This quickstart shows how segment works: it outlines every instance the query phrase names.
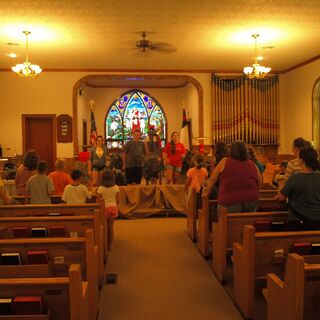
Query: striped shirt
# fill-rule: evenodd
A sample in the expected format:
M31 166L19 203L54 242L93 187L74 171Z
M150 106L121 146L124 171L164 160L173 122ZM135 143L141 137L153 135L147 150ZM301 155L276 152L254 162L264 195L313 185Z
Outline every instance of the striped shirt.
M300 172L302 168L301 167L299 164L299 159L297 158L294 159L289 161L285 172L285 176L284 181L286 181L289 177L290 176L295 173Z

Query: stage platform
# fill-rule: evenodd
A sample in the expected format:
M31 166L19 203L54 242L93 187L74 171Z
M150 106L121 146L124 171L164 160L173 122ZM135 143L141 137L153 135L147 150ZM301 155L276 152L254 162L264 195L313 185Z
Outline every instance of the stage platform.
M153 215L161 213L174 213L178 212L182 214L186 215L186 197L184 191L184 185L167 185L148 185L120 186L120 195L119 212L122 217L129 218L147 217Z

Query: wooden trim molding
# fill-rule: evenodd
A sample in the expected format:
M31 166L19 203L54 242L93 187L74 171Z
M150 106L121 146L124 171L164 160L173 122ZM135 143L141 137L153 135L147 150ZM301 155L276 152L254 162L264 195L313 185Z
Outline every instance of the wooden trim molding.
M78 145L78 99L77 95L79 87L86 85L87 79L93 79L106 78L111 80L116 78L123 80L128 77L132 76L132 74L99 74L97 75L87 75L80 79L74 84L73 89L73 140L74 144L73 146L74 154L78 154L79 150ZM143 77L149 80L169 80L176 79L185 81L187 83L192 83L196 87L198 94L199 125L198 135L203 137L204 133L204 120L203 109L204 111L203 102L203 89L200 83L194 78L188 75L143 75L135 74L136 77ZM137 86L136 89L140 89Z

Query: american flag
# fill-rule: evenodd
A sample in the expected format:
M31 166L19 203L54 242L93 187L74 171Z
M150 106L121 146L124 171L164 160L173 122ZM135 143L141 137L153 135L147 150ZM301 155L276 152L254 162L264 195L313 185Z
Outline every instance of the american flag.
M91 123L90 140L90 145L96 145L96 140L98 135L97 130L95 118L92 108L91 111Z

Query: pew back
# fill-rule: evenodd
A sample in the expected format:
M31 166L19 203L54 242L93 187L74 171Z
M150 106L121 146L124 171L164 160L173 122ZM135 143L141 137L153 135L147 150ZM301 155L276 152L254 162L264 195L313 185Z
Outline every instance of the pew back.
M0 297L3 298L18 296L42 296L44 300L44 305L46 309L50 310L50 314L53 319L66 320L85 320L89 319L89 304L88 300L89 296L88 287L87 289L88 283L81 281L81 269L79 265L71 265L68 272L68 277L48 278L24 278L0 279ZM49 319L49 317L34 316L30 316L29 319ZM19 319L23 319L23 316L10 316L11 320Z
M219 281L224 282L226 279L227 257L227 252L232 250L233 243L241 241L243 230L245 225L250 225L254 226L257 221L283 221L287 220L287 212L261 212L239 213L232 213L228 214L226 208L222 207L218 211L218 221L214 222L212 226L213 233L212 248L213 261L212 262L213 269Z
M234 295L235 301L246 318L253 318L253 312L255 289L255 279L266 279L267 273L274 273L280 276L284 274L285 262L285 257L290 251L293 244L300 242L309 242L313 243L320 242L320 231L278 232L262 232L256 233L254 226L244 226L243 244L237 243L233 243L233 260L234 266L233 270L234 290Z

